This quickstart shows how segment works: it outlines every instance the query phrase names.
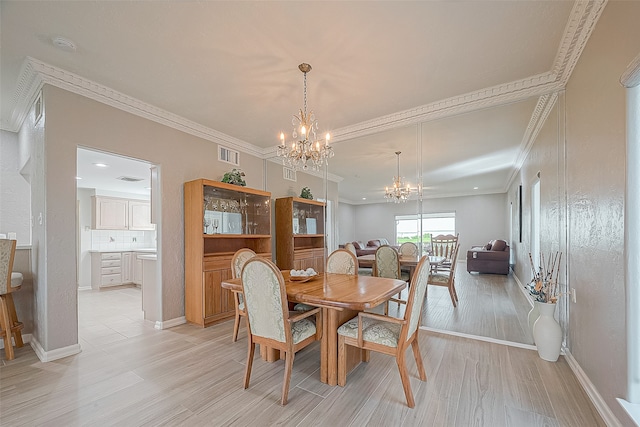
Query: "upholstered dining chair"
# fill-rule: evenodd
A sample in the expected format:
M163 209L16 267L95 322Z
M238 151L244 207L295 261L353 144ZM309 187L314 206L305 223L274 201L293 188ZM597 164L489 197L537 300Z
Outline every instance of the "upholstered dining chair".
M337 249L329 255L325 271L328 273L332 273L354 275L358 276L358 264L357 259L353 253L345 249ZM294 306L294 311L308 311L317 307L302 303L299 303Z
M398 250L398 251L401 256L416 257L417 257L419 252L418 247L415 243L411 242L406 242L402 244L401 244Z
M353 275L358 275L358 262L356 257L353 253L346 249L337 249L330 254L327 260L326 273L333 273Z
M352 253L357 257L357 252L355 247L353 243L351 242L347 242L345 245L345 249L351 252Z
M285 352L285 365L281 404L286 406L292 370L295 352L320 339L322 335L322 319L320 307L309 311L292 315L289 311L284 279L280 271L271 261L259 257L255 257L247 261L242 271L242 282L248 330L248 351L244 385L245 389L249 387L251 373L256 343L261 345ZM309 318L315 315L315 322Z
M22 281L22 274L18 273L12 272L16 246L16 240L0 239L0 322L1 334L4 344L6 359L11 360L15 358L12 337L16 347L22 347L23 343L21 331L23 327L22 323L18 321L12 293L20 289Z
M232 278L237 278L241 277L241 273L245 263L250 259L256 256L256 254L253 250L246 248L242 248L235 252L231 261ZM236 342L238 334L240 321L241 316L246 318L246 313L244 305L244 301L242 293L238 292L233 292L234 303L235 307L235 313L234 328L232 338L232 342Z
M432 285L446 287L448 288L453 305L455 308L457 305L458 298L455 286L455 268L460 245L456 244L453 249L450 267L449 270L433 272L430 277L428 285Z
M399 256L398 252L392 247L388 245L383 245L378 247L375 253L375 257L374 268L375 276L396 279L401 279Z
M430 265L427 257L423 257L416 268L410 290L404 317L400 319L374 313L362 312L338 328L338 384L343 387L346 383L347 346L352 346L368 351L374 351L395 356L408 406L413 409L415 404L405 360L405 353L410 345L412 348L420 379L426 382L426 376L419 347L418 338L422 309L427 290L427 285L430 273Z

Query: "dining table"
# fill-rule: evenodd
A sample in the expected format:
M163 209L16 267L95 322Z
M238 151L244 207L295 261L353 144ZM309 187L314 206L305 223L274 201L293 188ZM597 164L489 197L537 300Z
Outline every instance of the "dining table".
M367 276L330 273L321 273L306 280L290 280L290 271L282 271L283 277L285 281L287 296L290 303L301 303L321 307L323 319L323 330L320 346L320 381L330 385L337 385L338 348L338 338L337 329L344 323L354 317L360 312L377 306L385 302L406 288L407 283L401 280ZM347 373L363 361L368 361L368 352L357 348L347 346ZM241 278L222 280L221 287L236 292L242 292L242 285ZM268 361L274 361L280 358L280 354L276 350L260 348L260 352L263 358Z

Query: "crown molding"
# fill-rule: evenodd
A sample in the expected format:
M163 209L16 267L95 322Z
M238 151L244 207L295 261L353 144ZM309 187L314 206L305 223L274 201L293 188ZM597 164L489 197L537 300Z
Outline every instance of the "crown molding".
M3 123L1 128L14 132L18 132L38 94L42 87L43 83L41 76L35 70L32 63L27 60L22 65L15 91L11 101L14 106L9 123Z
M224 145L229 145L251 155L262 158L264 149L189 120L95 82L73 73L43 62L31 57L26 57L25 68L30 73L35 73L41 82L40 86L45 83L86 97L113 107L212 142ZM22 93L28 89L21 89Z
M640 85L640 54L634 58L620 78L620 81L623 86L627 88L631 88Z
M491 87L406 110L338 129L332 132L332 143L343 141L383 131L452 116L484 108L502 105L553 92L560 89L556 74L547 72L516 81Z
M589 38L607 3L607 0L577 0L572 9L552 68L552 72L557 75L559 84L564 88L566 85Z
M428 104L335 130L332 134L332 142L335 143L421 122L430 121L476 110L521 101L534 96L543 96L564 88L608 0L595 0L591 1L577 0L572 9L551 71L508 83L495 86Z

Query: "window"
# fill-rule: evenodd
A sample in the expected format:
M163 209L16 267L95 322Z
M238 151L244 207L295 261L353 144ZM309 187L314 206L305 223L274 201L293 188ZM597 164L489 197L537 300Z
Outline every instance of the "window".
M416 214L412 215L398 215L395 217L396 223L396 244L399 245L405 242L414 242L420 247L421 243L423 248L430 248L431 238L432 235L449 234L455 235L455 212L448 212L446 213Z

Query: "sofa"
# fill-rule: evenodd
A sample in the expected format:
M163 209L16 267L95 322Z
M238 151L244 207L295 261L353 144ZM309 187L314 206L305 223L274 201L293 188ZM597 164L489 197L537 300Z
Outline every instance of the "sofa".
M502 274L507 275L509 272L510 248L506 241L497 239L499 240L493 240L482 246L472 246L467 253L467 270L469 273L473 272L497 274Z

